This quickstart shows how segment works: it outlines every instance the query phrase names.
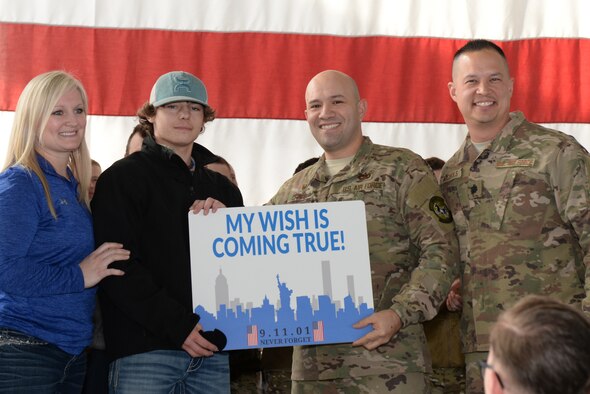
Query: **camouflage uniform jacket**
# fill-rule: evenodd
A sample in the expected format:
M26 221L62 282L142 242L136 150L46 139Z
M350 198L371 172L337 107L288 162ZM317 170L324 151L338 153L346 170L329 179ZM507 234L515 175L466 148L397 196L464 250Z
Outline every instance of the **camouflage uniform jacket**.
M499 314L528 293L551 295L567 303L581 305L590 313L590 306L587 295L589 290L590 236L589 185L590 158L584 148L579 145L573 137L526 121L521 112L510 113L511 120L485 150L478 154L468 135L462 146L446 164L442 171L441 188L453 215L460 246L463 295L462 337L465 352L487 351L489 347L489 331Z
M412 372L422 372L426 369L430 370L430 358L426 349L424 333L420 322L432 318L446 295L453 277L457 274L458 246L451 217L445 205L435 178L423 160L411 151L373 144L367 136L350 164L332 177L327 173L324 156L317 163L298 173L284 184L269 203L276 204L354 200L365 201L375 311L392 308L401 317L403 328L390 342L371 352L349 344L294 347L292 379L297 380L320 380L359 376Z

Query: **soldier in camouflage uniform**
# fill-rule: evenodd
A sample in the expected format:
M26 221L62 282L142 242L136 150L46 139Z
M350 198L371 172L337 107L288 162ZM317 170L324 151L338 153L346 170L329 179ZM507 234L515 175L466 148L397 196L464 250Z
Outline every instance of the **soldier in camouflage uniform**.
M351 393L366 392L429 393L430 387L424 373L432 369L421 322L432 318L445 298L451 282L457 273L458 247L452 220L433 174L421 158L408 150L375 145L361 132L361 120L367 108L366 101L360 99L356 83L346 74L329 70L316 75L309 83L306 92L306 116L312 133L325 152L319 161L288 180L271 200L270 204L301 203L352 200L365 201L375 313L356 324L357 329L371 324L373 331L351 344L294 347L292 393Z
M500 313L528 293L547 295L581 308L590 316L589 292L590 288L590 222L589 189L590 159L585 149L571 136L528 122L520 112L509 113L513 84L505 57L501 49L489 41L475 39L457 52L453 64L453 80L449 85L450 95L459 107L468 128L468 134L464 143L442 170L441 188L453 214L461 252L463 312L462 319L463 344L467 365L467 392L483 394L483 383L476 361L487 357L490 329Z

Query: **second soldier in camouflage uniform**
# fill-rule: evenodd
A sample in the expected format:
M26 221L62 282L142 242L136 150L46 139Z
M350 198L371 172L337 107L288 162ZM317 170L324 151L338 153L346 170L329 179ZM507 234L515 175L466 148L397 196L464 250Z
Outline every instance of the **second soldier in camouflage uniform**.
M527 294L543 294L580 307L590 316L590 305L588 297L590 266L590 217L589 190L590 157L573 137L528 122L520 112L508 113L513 84L502 49L483 39L470 42L457 52L453 66L453 82L449 84L451 95L464 116L469 133L463 145L445 165L441 178L441 188L453 214L461 249L463 304L462 327L467 369L467 392L483 394L483 383L475 361L487 358L490 329L500 313Z
M433 174L420 157L407 150L376 145L362 135L361 121L366 109L366 100L360 100L356 84L348 75L335 71L325 71L315 76L308 85L306 93L306 116L312 133L325 152L317 163L298 173L281 187L270 203L274 204L361 200L365 202L375 313L357 323L357 327L371 325L374 330L352 344L294 347L292 393L349 393L368 392L427 393L431 390L423 372L430 370L430 359L421 322L434 316L457 272L454 265L458 258L457 242L452 221Z

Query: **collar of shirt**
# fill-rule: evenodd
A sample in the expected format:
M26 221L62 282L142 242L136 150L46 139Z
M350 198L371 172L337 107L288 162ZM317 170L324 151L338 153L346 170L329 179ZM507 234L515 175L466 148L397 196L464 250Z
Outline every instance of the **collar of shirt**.
M478 156L486 150L501 154L505 153L508 151L514 135L514 130L522 124L526 120L522 112L518 111L510 113L510 121L504 126L499 134L493 139L488 147L481 152L477 150L474 143L473 143L470 138L468 134L460 150L459 162L472 162L477 159Z

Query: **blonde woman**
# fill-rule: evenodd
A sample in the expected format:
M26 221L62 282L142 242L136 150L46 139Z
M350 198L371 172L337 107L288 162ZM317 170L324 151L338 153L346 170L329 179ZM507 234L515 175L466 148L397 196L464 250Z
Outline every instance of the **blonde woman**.
M128 259L129 253L118 243L105 243L95 250L89 206L88 187L90 179L90 157L84 138L87 112L87 96L80 82L66 72L54 71L37 76L28 83L18 100L8 148L7 162L0 174L0 392L80 392L84 376L86 360L84 350L92 340L92 317L95 301L95 285L106 275L123 275L122 271L107 268L112 261Z

